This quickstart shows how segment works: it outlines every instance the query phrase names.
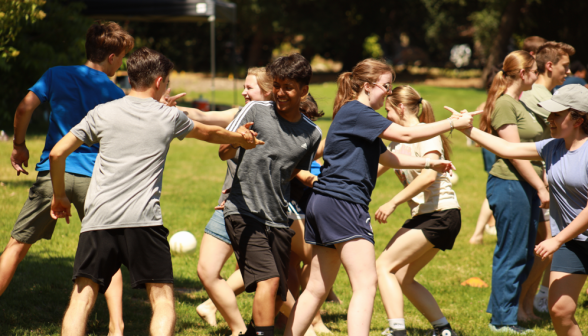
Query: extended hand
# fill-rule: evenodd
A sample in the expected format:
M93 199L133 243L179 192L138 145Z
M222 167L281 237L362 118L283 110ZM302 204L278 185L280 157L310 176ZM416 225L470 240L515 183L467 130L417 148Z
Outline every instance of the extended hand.
M243 126L246 130L241 133L243 137L239 145L245 149L247 149L246 150L255 148L258 145L262 145L266 143L256 138L257 134L256 132L252 131L249 129L253 124L253 122L249 122L238 129L238 131L242 129Z
M171 106L176 106L177 104L176 100L186 95L186 93L181 93L177 95L170 97L171 88L168 88L163 96L161 97L160 102L166 105Z
M61 197L57 197L54 195L52 200L50 214L53 219L64 218L68 224L70 223L69 218L71 215L71 204L69 200L66 196Z
M390 201L381 206L376 212L375 214L375 218L378 222L383 223L387 223L387 218L395 211L396 207L396 205Z
M547 258L560 248L562 244L557 240L554 238L549 238L540 243L541 244L536 245L535 250L535 254L543 259Z
M254 124L253 122L249 122L244 125L239 127L236 132L242 134L245 140L250 143L254 143L254 140L258 133L249 129Z
M16 171L18 177L22 173L28 176L28 172L22 167L28 167L29 152L25 144L19 145L14 148L10 157L11 163L13 167Z
M467 112L467 110L463 110L462 112L458 112L454 109L448 106L444 106L444 108L452 113L451 119L453 119L454 127L459 130L460 129L467 129L473 127L473 116L474 116L483 112L482 110L471 112Z
M549 209L550 196L548 191L546 188L542 188L538 190L538 195L540 199L541 203L540 208L545 209Z
M451 161L445 160L431 160L430 164L431 168L432 169L440 173L451 172L452 170L456 170L456 168L452 163Z

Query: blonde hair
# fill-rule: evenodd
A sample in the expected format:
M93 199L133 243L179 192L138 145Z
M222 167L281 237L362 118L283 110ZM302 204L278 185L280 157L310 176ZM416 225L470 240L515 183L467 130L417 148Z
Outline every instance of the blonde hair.
M357 64L352 70L352 72L345 72L340 75L337 81L338 87L337 95L335 101L333 111L333 118L343 105L350 101L357 99L362 90L364 83L373 83L378 81L379 77L383 74L388 73L392 73L392 82L395 78L395 73L392 67L382 60L372 59L365 59Z
M431 104L427 100L423 99L417 91L410 86L405 85L403 86L398 86L394 88L391 95L387 98L386 103L387 107L398 111L400 109L399 104L403 103L405 110L416 115L421 123L431 123L435 122L435 118ZM444 159L450 160L451 152L451 142L446 136L442 134L441 137L442 142ZM422 103L422 110L419 116L419 110Z
M265 67L253 67L248 69L247 75L251 75L255 76L259 87L264 95L270 94L270 98L271 97L273 85L273 81L267 74Z
M506 56L501 70L495 76L489 91L485 107L481 117L480 126L480 130L490 133L492 133L491 122L492 113L495 107L496 100L504 94L506 90L519 76L520 70L530 70L535 62L535 59L531 56L529 52L522 50L518 50L512 52Z

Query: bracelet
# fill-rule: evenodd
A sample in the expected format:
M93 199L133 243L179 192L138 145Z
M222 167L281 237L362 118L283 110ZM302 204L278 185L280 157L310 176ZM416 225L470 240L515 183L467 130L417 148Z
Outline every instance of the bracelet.
M430 163L430 158L426 158L425 165L424 169L425 167L425 169L429 169L431 168Z
M22 143L18 144L20 143L16 143L15 139L13 139L13 146L24 146L26 142L26 141L25 139Z
M454 126L453 119L449 118L448 121L449 119L450 127L450 133L448 134L452 135L452 130L453 132Z

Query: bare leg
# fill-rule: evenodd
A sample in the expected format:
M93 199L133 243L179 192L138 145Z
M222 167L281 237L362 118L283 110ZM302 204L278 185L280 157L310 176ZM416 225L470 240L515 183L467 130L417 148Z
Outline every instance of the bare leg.
M245 333L247 328L238 308L236 297L231 286L220 275L223 265L231 255L233 251L231 246L210 235L205 233L201 242L200 256L198 266L198 274L210 298L214 304L211 305L205 302L197 307L197 312L205 321L214 326L216 325L216 319L215 314L217 308L225 319L234 336L241 332ZM236 277L240 279L241 288L243 286L240 271L236 271L231 277L237 273ZM238 279L233 279L232 283L234 286Z
M174 334L175 328L175 323L176 319L173 292L173 285L161 283L147 283L146 286L147 291L153 311L153 314L150 326L150 335L155 336L170 336Z
M582 333L574 316L577 306L578 297L586 280L587 275L573 274L558 272L551 272L550 276L549 299L549 309L555 331L558 336L582 336Z
M287 319L289 317L294 306L296 302L296 300L290 290L287 295L287 301L283 302L279 310ZM312 324L308 329L304 335L305 336L316 336L316 333L314 328ZM321 322L322 324L322 319Z
M308 329L317 311L318 311L335 280L341 263L338 250L319 246L312 247L313 255L310 266L310 271L309 280L306 287L295 304L289 317L284 336L303 336Z
M519 306L518 319L522 321L537 321L542 319L534 313L533 307L534 299L546 268L550 263L551 258L543 260L540 257L534 256L534 263L528 277L521 287L521 295L519 301ZM538 230L536 240L536 244L538 244L545 240L547 237L551 237L551 231L549 226L549 222L538 222Z
M0 257L0 296L2 295L10 283L20 262L23 260L32 245L23 243L17 241L11 237L4 251Z
M488 200L484 198L480 211L476 226L475 231L469 241L470 244L483 244L483 237L484 229L485 225L489 222L492 217L492 211L489 206Z
M256 326L260 327L273 326L274 324L274 320L277 312L283 303L277 297L277 292L279 284L279 278L275 277L257 283L252 310L252 318Z
M422 306L426 306L422 312L427 318L436 317L433 321L444 317L435 300L428 291L414 280L414 276L433 258L438 251L426 238L421 230L414 230L401 228L390 241L385 251L381 254L376 263L379 289L388 319L404 318L404 309L403 292L405 288L410 293L404 293L407 297L411 296L415 301L411 300L417 309Z
M124 328L123 317L123 307L122 303L123 289L123 279L121 270L119 269L112 278L110 285L104 295L107 302L110 319L108 336L116 336L123 335Z
M96 300L99 288L99 285L87 278L80 277L76 278L69 305L64 316L62 327L62 336L84 336L88 317L93 307Z

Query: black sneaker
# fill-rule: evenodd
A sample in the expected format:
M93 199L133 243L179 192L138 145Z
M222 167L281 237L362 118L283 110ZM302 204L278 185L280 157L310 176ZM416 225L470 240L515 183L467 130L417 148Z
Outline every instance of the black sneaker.
M452 329L450 325L451 324L449 324L439 327L435 327L431 336L457 336L457 335Z
M523 334L534 333L534 330L530 329L527 329L517 325L497 325L489 324L490 330L497 333Z
M407 334L406 330L396 330L389 328L388 328L382 332L382 335L389 336L407 336Z

